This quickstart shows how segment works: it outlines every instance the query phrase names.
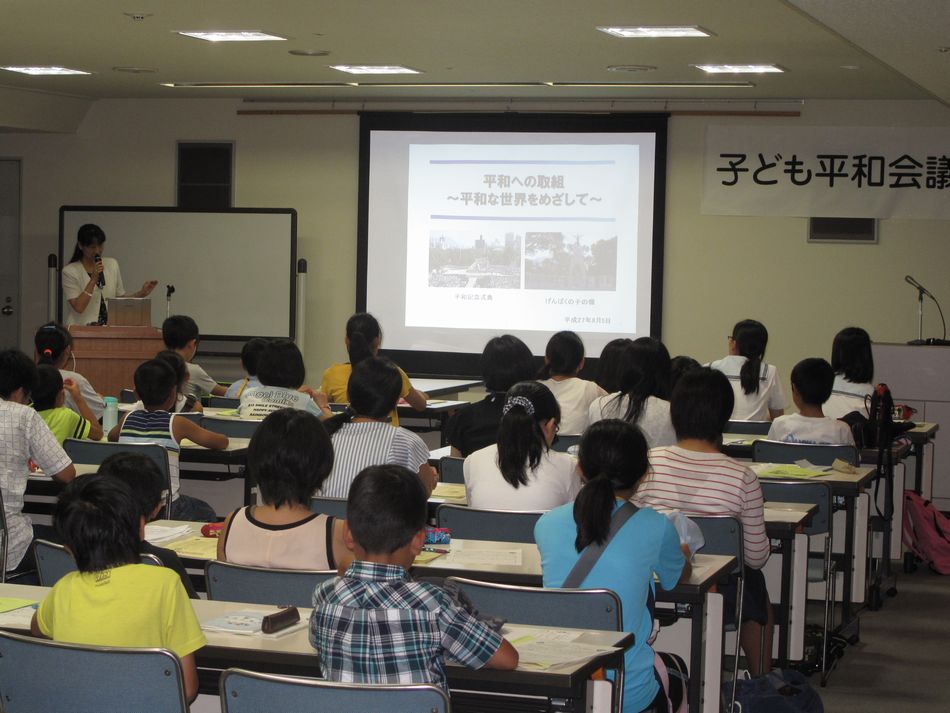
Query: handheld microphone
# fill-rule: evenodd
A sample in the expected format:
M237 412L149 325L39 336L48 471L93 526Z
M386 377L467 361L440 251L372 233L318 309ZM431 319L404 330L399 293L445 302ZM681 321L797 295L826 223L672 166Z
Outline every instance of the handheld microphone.
M97 286L101 288L105 286L105 282L104 273L99 273L97 279ZM99 265L102 261L101 256L97 255L94 258L96 264Z

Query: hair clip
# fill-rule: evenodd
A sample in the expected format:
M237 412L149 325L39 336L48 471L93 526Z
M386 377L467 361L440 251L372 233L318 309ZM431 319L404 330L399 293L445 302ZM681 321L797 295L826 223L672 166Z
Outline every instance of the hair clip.
M503 409L503 415L507 414L513 407L517 406L523 408L528 415L535 415L535 408L531 401L525 397L521 396L508 397Z

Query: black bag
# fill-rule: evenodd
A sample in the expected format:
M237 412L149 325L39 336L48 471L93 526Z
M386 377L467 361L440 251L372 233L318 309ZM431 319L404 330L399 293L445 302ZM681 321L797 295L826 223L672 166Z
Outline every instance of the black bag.
M759 677L739 680L736 693L736 702L741 704L741 713L824 713L824 708L820 696L803 675L793 670L774 669L768 674ZM726 683L724 690L730 685Z

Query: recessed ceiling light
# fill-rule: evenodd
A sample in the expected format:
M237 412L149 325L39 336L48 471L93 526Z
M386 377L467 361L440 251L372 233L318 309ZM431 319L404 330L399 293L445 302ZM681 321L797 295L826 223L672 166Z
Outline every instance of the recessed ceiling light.
M340 71L352 74L420 74L418 70L396 65L383 65L379 66L369 65L331 65L330 68Z
M113 71L122 73L139 74L157 73L158 69L154 68L125 66L117 66L112 68Z
M72 69L56 66L5 66L1 69L8 71L37 76L42 75L55 75L59 76L66 75L89 75L90 72Z
M619 38L668 38L691 37L710 37L714 34L698 26L632 26L606 27L602 26L595 29Z
M950 46L942 46L937 48L937 51L941 53L946 53L950 52Z
M645 65L627 64L625 65L609 65L606 69L611 72L625 72L629 73L642 72L647 72L656 70L656 66Z
M246 42L269 41L285 41L287 38L258 31L179 31L177 34L211 42Z
M860 69L859 65L847 64L845 65L840 65L840 69L851 71L854 71Z
M297 56L314 57L320 57L327 56L331 53L327 50L317 50L299 49L296 49L288 51L289 54Z
M707 73L730 73L734 74L745 73L783 73L785 70L773 64L707 64L701 65L697 64L693 66Z

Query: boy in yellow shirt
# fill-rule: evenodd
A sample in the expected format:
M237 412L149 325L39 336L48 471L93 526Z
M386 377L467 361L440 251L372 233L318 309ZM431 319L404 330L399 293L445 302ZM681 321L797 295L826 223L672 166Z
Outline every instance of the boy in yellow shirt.
M61 642L106 646L164 648L174 653L181 659L186 699L191 702L198 694L198 679L194 652L207 643L177 573L167 568L139 563L139 550L144 534L145 521L129 486L116 478L94 474L78 478L62 491L54 512L54 522L57 532L75 558L79 571L70 573L59 580L39 606L31 624L32 632Z

